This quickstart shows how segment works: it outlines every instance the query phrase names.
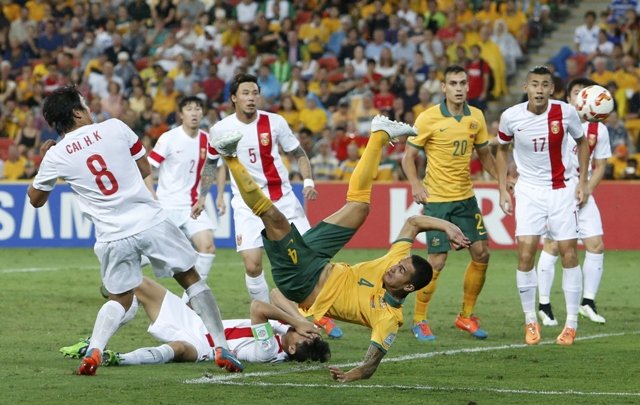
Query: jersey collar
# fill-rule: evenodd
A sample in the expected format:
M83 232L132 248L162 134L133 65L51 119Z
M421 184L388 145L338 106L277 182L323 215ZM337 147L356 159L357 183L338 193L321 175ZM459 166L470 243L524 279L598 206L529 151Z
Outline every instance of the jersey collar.
M465 102L463 106L463 115L461 116L453 116L449 111L446 105L446 100L442 100L440 104L440 108L441 114L445 117L452 117L458 121L459 122L460 122L463 116L470 116L471 112L469 108L467 103Z
M403 299L399 299L393 296L387 291L385 291L384 295L384 299L387 304L395 308L400 308L404 301L404 297Z

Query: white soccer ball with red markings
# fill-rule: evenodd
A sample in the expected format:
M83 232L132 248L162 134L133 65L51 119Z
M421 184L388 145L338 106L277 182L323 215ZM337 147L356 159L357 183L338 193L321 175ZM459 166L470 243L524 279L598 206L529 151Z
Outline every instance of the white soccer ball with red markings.
M596 85L592 85L584 88L578 93L576 100L576 108L579 115L583 119L592 122L600 122L607 118L614 108L614 101L610 92L604 87Z

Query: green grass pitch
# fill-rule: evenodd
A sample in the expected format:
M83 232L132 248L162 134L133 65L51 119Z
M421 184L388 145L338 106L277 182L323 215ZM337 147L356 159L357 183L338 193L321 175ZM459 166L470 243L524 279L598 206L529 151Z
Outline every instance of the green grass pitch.
M552 343L562 327L542 327L543 344L532 348L523 346L523 317L515 285L516 252L512 251L493 251L487 281L477 306L477 313L489 335L488 339L479 341L456 329L452 324L461 304L463 272L469 257L466 252L451 253L430 309L430 321L437 338L436 342L418 343L410 333L413 305L413 296L404 304L405 323L385 360L371 379L350 384L339 384L331 380L325 364L248 364L244 373L232 376L208 364L172 364L157 366L100 368L95 378L71 375L80 361L63 358L57 350L90 334L97 311L104 301L99 292L100 281L97 261L90 249L1 249L0 257L0 404L102 403L170 404L223 403L246 404L280 403L341 404L360 402L373 404L403 401L410 404L503 403L576 403L601 404L640 403L640 316L638 264L639 252L605 252L605 271L598 298L599 310L607 320L606 325L597 325L581 319L578 332L579 339L573 347L560 347ZM239 254L230 250L219 250L209 281L225 318L248 317L249 300L244 285L244 273ZM332 357L330 364L348 368L362 360L369 343L369 329L339 322L346 335L341 340L331 341ZM148 324L141 309L135 320L118 331L108 344L112 350L123 351L158 344L145 332ZM352 263L377 257L384 252L377 250L345 250L335 259ZM564 301L561 289L561 272L558 268L552 298L554 310L562 325L564 318ZM176 293L180 290L174 280L162 280L163 284Z

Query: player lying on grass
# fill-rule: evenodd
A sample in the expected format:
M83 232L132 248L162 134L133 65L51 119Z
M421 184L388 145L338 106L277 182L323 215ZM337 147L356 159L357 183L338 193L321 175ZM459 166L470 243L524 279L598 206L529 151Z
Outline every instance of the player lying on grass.
M140 348L128 353L120 353L109 350L104 351L103 362L104 366L125 365L160 364L171 362L196 362L214 360L213 341L199 316L177 296L156 282L145 277L139 287L134 290L135 298L133 308L128 314L126 321L133 319L137 310L137 302L142 304L151 322L147 332L165 344L160 346ZM330 347L318 334L319 329L302 317L299 313L289 314L271 304L255 300L251 304L250 319L223 320L225 334L229 347L240 361L255 362L277 362L289 359L302 362L307 360L325 362L330 358ZM60 352L75 359L84 356L89 345L89 339L85 339L74 345L61 348Z
M433 229L444 231L456 247L468 247L470 243L458 227L446 221L421 215L413 216L407 219L397 238L386 255L378 259L353 265L330 262L331 258L348 242L363 223L369 213L372 182L376 175L382 150L390 140L416 135L415 129L406 124L393 121L378 115L372 121L370 138L349 182L346 205L301 236L297 230L265 195L239 160L234 156L236 146L243 134L232 132L211 134L211 144L223 157L235 180L242 198L265 225L262 235L265 249L271 262L273 278L279 290L272 291L272 301L290 314L298 310L291 300L316 320L324 316L366 326L372 329L371 342L363 363L347 372L331 366L330 373L335 380L346 382L371 377L392 343L403 321L402 304L408 294L427 285L432 277L431 265L423 258L410 253L413 240L418 233Z

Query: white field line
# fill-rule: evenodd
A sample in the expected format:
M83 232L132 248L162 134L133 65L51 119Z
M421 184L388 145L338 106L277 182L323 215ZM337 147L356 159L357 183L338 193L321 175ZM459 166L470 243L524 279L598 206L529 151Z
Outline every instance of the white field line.
M184 381L188 384L212 384L257 386L308 387L347 388L351 387L370 388L401 388L437 391L465 391L525 394L556 395L600 395L623 396L640 396L640 392L624 393L595 393L571 391L542 391L520 390L510 390L494 388L470 388L419 386L385 385L366 385L350 384L344 385L330 384L269 383L257 381L231 381L239 379L244 380L254 377L268 377L287 374L327 369L327 365L310 365L306 366L294 366L284 370L262 372L210 375ZM526 348L527 344L511 344L507 345L465 348L414 354L385 358L381 361L387 363L403 362L413 360L431 358L438 356L448 356L462 354ZM635 332L607 333L578 337L576 341L581 341L640 334L640 330ZM347 368L357 366L361 362L354 362L335 365L341 368ZM542 341L540 345L556 344L554 340Z
M445 392L484 392L508 394L533 395L560 396L603 396L626 397L640 397L640 392L589 392L569 390L565 391L556 391L513 389L487 388L459 387L443 387L419 385L400 385L394 384L390 385L376 384L367 385L363 384L341 384L337 383L331 384L313 384L291 383L270 383L259 381L219 381L214 384L225 385L263 387L282 387L287 388L291 387L349 389L347 388L368 389L374 388L387 389L424 390L424 391ZM187 383L196 383L192 382L187 381Z

